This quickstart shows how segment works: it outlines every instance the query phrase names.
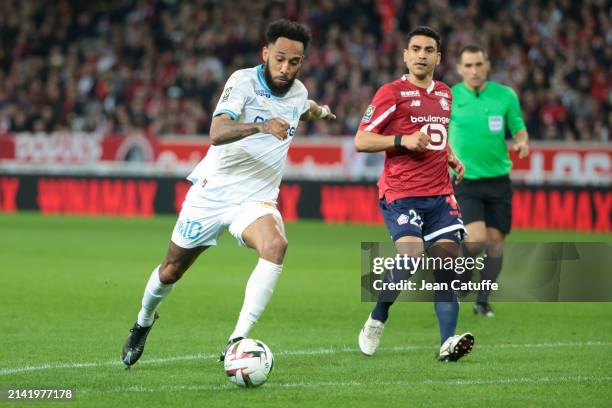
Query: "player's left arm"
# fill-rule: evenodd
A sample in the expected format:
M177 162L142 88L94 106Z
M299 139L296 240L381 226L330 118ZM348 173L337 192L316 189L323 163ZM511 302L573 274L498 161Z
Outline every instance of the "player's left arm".
M529 148L528 143L529 137L522 116L519 99L516 93L512 89L511 91L509 107L506 116L506 122L515 142L513 148L518 154L519 159L527 157L529 153Z
M464 177L465 171L465 166L458 158L454 153L450 145L451 144L447 145L448 153L448 164L451 169L456 173L456 183L460 183Z
M447 160L448 166L455 172L456 176L455 183L459 183L463 180L465 173L465 167L463 163L455 154L450 144L451 143L447 143L447 155L448 153ZM451 106L455 105L454 104L452 98L451 100ZM448 92L452 95L451 91Z
M328 105L321 106L312 100L308 100L309 107L300 117L300 121L306 121L319 119L330 120L336 120L336 115L332 113Z

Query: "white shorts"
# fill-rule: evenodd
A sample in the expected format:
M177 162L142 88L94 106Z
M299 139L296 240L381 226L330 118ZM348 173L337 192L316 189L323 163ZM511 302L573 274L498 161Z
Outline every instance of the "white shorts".
M232 204L210 201L202 201L194 202L185 200L172 234L172 242L183 248L192 248L202 246L213 246L217 244L217 239L225 228L229 226L229 231L238 241L239 245L245 246L242 236L243 231L256 220L268 214L272 215L282 224L282 217L274 203L266 202L250 202L239 204Z

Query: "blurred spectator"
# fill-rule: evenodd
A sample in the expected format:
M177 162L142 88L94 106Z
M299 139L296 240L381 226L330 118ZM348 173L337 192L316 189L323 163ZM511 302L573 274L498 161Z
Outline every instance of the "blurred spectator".
M604 0L514 0L431 0L414 3L394 0L235 1L199 0L114 0L106 2L7 0L0 2L0 133L25 131L44 132L67 130L121 134L137 128L153 134L206 134L223 82L233 70L260 64L261 37L268 21L281 17L302 20L315 34L300 76L314 98L332 106L340 119L334 123L314 122L300 128L301 134L353 134L375 88L405 72L400 51L405 42L405 32L424 23L440 31L443 37L443 61L436 76L452 85L460 80L455 70L456 52L466 43L477 42L489 49L493 63L491 79L511 85L520 95L529 132L532 137L550 140L606 140L610 139L612 90L609 82L612 57L612 24L610 3Z

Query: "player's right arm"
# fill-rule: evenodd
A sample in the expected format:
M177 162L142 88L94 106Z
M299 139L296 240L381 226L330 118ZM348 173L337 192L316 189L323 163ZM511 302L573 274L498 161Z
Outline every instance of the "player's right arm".
M274 118L263 122L253 123L240 123L236 121L228 114L224 113L214 117L211 124L210 135L212 145L221 145L237 141L251 135L258 133L262 133L271 134L280 140L286 139L289 125L286 121L280 118Z
M355 137L355 147L358 152L377 152L386 150L395 147L395 136L382 135L377 133L358 130L358 131ZM401 135L401 146L406 149L414 151L424 151L430 140L430 136L422 132L418 131L408 135Z
M359 127L354 140L355 147L358 152L377 152L386 150L395 147L395 135L385 135L383 134L389 123L393 121L397 108L395 96L397 92L391 84L384 84L376 93L365 113ZM424 150L429 142L429 136L421 132L416 132L409 135L401 135L401 146L409 150L420 151Z
M281 140L287 139L287 132L289 128L289 124L284 120L280 118L274 118L266 121L253 123L242 123L238 120L242 113L249 97L249 92L250 86L248 78L243 71L236 71L230 77L226 83L221 97L214 111L210 131L211 144L216 145L221 145L237 141L244 138L257 133L264 133L271 134Z

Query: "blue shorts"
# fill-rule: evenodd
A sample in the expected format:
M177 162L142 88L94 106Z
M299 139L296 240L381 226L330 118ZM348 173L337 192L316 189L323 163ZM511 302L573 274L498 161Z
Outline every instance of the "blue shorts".
M422 238L425 243L432 243L442 239L449 239L458 243L462 241L466 232L457 202L453 195L443 195L439 196L419 197L410 197L398 199L388 204L384 197L378 202L386 225L394 242L405 236L413 236Z

